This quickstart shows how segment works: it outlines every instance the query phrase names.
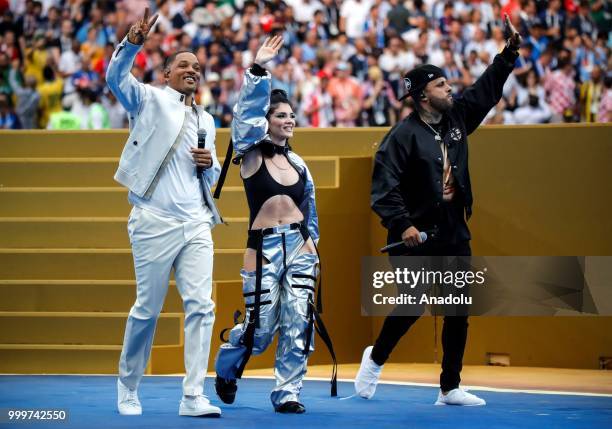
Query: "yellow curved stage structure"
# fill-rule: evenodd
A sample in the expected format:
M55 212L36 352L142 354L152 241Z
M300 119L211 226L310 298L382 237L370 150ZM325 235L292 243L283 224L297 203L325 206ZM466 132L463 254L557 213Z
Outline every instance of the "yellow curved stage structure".
M0 131L0 373L116 373L126 316L134 298L134 275L126 227L129 208L126 191L112 180L127 132L123 131L80 132ZM609 175L612 158L612 125L561 125L522 127L482 127L470 139L470 165L475 198L474 214L470 222L475 255L612 255L612 182ZM317 186L324 282L324 317L333 338L339 363L359 362L364 347L372 343L383 319L360 316L360 262L363 255L378 255L386 234L368 207L372 157L386 129L358 129L298 130L291 146L309 163ZM509 354L512 365L578 368L597 368L601 357L612 357L612 317L472 317L465 364L485 364L488 353ZM246 238L248 210L237 167L232 165L219 207L229 224L214 229L215 250L214 293L217 309L212 357L219 344L219 331L231 325L234 310L243 308L239 275ZM183 319L181 302L172 282L159 322L148 373L156 374L182 372ZM432 362L434 358L434 321L425 316L400 343L390 362ZM250 368L271 367L274 346L263 355L252 359ZM219 130L216 149L222 162L229 136L227 130ZM329 356L319 340L311 363L329 363Z

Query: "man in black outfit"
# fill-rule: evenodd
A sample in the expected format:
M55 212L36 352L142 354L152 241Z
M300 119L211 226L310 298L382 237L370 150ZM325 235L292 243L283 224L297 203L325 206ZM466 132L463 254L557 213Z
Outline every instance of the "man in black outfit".
M416 111L392 128L383 140L375 157L371 195L371 207L382 218L382 223L388 230L388 243L404 241L404 247L389 253L393 255L470 256L471 252L469 241L471 237L466 221L471 216L472 196L468 165L467 136L477 128L486 115L500 100L504 83L513 69L522 38L505 16L506 46L476 82L453 100L451 89L442 70L432 65L422 65L407 73L404 79L406 95L414 98ZM440 379L441 386L436 405L486 405L484 400L459 388L460 375L468 328L467 316L445 316L442 337L444 354ZM356 392L367 400L373 396L383 365L398 342L420 316L398 316L391 314L386 319L374 346L366 347L355 383ZM429 239L423 243L420 231L428 231Z

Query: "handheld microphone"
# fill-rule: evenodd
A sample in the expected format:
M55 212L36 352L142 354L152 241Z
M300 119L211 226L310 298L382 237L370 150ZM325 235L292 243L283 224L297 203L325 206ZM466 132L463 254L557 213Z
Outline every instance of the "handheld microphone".
M383 253L386 253L392 250L395 250L401 248L407 248L403 240L398 242L395 242L387 245L379 250ZM426 232L423 231L419 232L422 243L423 243L427 240L428 236Z
M205 148L205 141L207 133L205 129L201 128L197 130L198 141L197 146L200 150ZM205 167L198 166L197 169L197 176L199 177L203 174L204 168Z

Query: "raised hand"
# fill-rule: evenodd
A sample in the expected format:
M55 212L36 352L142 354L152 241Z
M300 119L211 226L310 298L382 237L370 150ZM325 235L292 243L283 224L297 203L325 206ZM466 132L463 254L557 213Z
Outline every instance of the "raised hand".
M279 50L283 44L283 40L282 36L275 36L271 38L270 37L266 38L263 44L259 49L256 55L255 63L261 66L273 59L277 55Z
M506 39L507 45L509 48L515 51L519 49L522 42L522 38L519 32L515 28L510 21L508 14L505 14L504 21L504 34Z
M158 17L158 14L156 14L149 20L149 10L148 6L145 10L143 18L137 21L130 29L127 37L129 42L135 44L143 44L150 30L155 23Z

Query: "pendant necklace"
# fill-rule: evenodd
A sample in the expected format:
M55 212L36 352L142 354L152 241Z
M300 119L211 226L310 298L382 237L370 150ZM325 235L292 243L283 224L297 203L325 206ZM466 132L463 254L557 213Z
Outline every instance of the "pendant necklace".
M428 123L424 121L423 122L434 132L435 136L435 140L441 143L442 139L438 131L437 131Z
M284 171L288 170L291 167L284 167L286 168L281 167L274 162L271 156L269 159L272 164L278 169Z

